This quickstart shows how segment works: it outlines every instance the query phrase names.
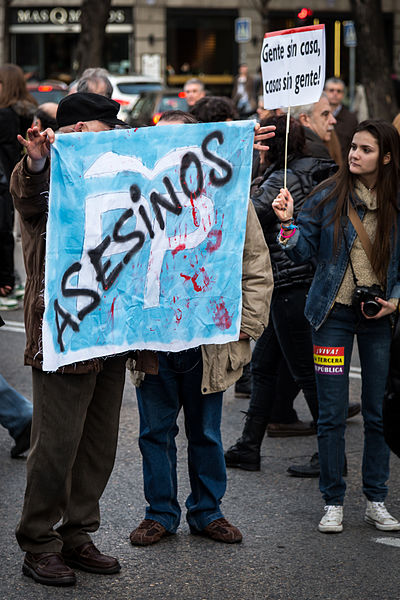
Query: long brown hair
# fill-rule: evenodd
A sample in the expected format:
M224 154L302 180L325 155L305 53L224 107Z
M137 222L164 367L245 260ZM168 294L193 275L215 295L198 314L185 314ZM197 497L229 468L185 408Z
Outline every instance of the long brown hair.
M397 215L399 210L398 199L400 179L400 138L396 129L390 124L383 120L367 120L360 123L353 133L365 131L370 133L378 143L379 151L377 180L376 185L377 207L377 227L375 239L373 245L373 254L372 267L380 280L385 282L392 246L397 234ZM341 235L341 222L342 216L347 215L349 199L355 197L354 188L357 177L350 172L347 159L335 175L316 188L313 192L329 187L329 191L316 208L318 211L335 199L335 203L331 215L331 219L328 224L334 223L334 254L337 249ZM391 159L386 165L383 161L383 157L390 152Z
M19 102L34 104L37 107L37 103L36 101L27 90L23 72L21 68L14 64L5 64L0 67L0 81L2 85L0 95L0 108L7 108Z

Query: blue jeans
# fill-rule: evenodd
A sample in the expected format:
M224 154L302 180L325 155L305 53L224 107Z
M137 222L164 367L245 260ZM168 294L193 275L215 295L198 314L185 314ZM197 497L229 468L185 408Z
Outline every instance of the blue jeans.
M32 418L32 404L7 383L5 379L0 374L0 424L6 428L14 439L18 438Z
M390 322L388 316L375 320L360 319L351 307L335 304L324 324L318 330L313 332L314 356L319 405L318 438L320 469L320 489L327 505L343 505L346 486L342 475L345 457L345 431L349 390L349 371L354 338L356 334L362 373L362 412L364 423L364 445L362 471L363 491L369 501L384 501L387 494L386 482L389 476L389 449L384 440L382 418L382 406L388 372L391 337Z
M168 531L175 533L180 521L181 511L177 498L177 455L175 438L179 431L177 423L178 414L183 406L185 422L185 430L188 442L188 464L191 492L186 501L187 519L190 527L196 530L202 530L212 521L223 516L219 506L226 489L226 471L220 431L223 392L219 392L205 395L201 394L202 364L201 348L176 353L158 353L159 365L158 375L147 375L137 391L137 395L140 418L140 431L139 444L143 460L144 493L147 501L146 518L160 522Z

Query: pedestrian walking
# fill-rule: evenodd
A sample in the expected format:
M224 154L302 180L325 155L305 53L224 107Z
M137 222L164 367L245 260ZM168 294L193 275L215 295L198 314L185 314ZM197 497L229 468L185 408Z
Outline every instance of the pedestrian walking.
M319 403L318 438L320 469L320 487L325 503L325 512L317 528L324 533L334 533L343 531L343 508L346 486L343 476L345 457L345 428L349 389L349 373L353 342L357 337L362 373L362 414L364 421L364 443L362 476L363 492L367 500L365 520L381 531L400 530L400 524L387 510L384 503L388 491L386 483L389 476L389 450L383 435L382 406L388 372L391 335L390 316L396 309L400 295L399 265L400 257L399 226L399 136L394 127L384 121L370 120L362 123L355 129L347 161L334 176L319 186L307 201L295 224L292 194L283 187L272 205L281 224L279 242L293 261L299 263L311 260L316 261L316 270L306 303L305 314L313 329L314 360Z
M8 189L12 170L21 157L21 148L17 140L17 134L25 136L26 130L30 127L37 103L27 90L23 72L21 68L13 64L5 64L0 67L0 166L4 173L6 186L2 186L0 181L0 309L5 310L12 310L18 308L18 300L23 294L23 289L18 289L18 295L13 295L15 283L14 262L14 238L13 234L14 216L14 211L12 199Z

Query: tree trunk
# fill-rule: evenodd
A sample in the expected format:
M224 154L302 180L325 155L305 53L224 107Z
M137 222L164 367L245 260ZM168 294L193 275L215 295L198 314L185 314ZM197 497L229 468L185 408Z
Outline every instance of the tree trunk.
M83 0L81 8L81 31L77 48L76 55L78 66L78 76L87 68L103 66L103 60L105 37L105 29L109 14L111 4L111 0Z
M391 121L398 112L393 82L392 83L390 64L385 37L381 0L350 0L354 16L358 42L357 53L361 83L365 88L370 118L379 118Z

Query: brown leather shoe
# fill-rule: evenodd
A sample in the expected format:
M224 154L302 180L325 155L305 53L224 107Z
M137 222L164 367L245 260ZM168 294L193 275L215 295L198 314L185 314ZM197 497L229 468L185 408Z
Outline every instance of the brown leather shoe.
M76 576L72 569L66 565L60 553L34 553L26 552L22 570L25 575L32 578L37 582L45 585L54 586L71 586L76 584Z
M133 545L141 546L145 546L153 544L158 542L164 537L168 535L172 535L170 531L169 533L162 524L157 521L150 519L144 519L139 525L136 529L131 532L130 536L130 540Z
M213 540L225 543L238 543L242 541L242 535L239 529L231 524L224 518L219 518L208 524L204 529L200 531L190 527L191 533L195 535L199 535L211 538Z
M313 423L306 423L300 420L293 423L282 424L278 423L272 423L268 424L267 429L267 433L268 437L284 437L301 436L316 435L316 429Z
M116 558L102 554L92 542L86 542L77 547L62 551L62 555L67 565L92 573L103 574L112 574L117 573L121 570L121 566Z

